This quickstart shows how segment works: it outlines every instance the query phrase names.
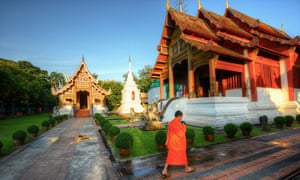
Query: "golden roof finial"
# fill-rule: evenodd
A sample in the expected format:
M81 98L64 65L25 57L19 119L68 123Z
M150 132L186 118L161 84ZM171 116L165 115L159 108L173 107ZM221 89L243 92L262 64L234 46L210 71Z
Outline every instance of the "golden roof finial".
M202 8L201 1L202 0L198 0L198 10L200 10Z
M84 55L82 55L82 62L85 62Z
M169 10L170 8L170 1L168 0L166 0L166 9Z
M229 8L229 4L228 0L226 0L226 8Z
M180 0L179 4L180 8L179 6L180 12L183 12L183 4L182 0Z
M284 32L284 23L281 23L281 31Z

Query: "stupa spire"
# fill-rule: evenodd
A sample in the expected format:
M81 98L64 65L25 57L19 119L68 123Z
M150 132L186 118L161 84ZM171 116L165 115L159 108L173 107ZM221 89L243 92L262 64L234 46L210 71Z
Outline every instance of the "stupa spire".
M229 8L229 4L228 0L226 0L226 8Z
M166 0L166 9L169 10L170 8L170 1L168 0Z
M198 0L198 9L199 11L202 7L201 0Z
M129 72L133 71L132 70L131 63L131 57L129 56L128 64L129 68Z

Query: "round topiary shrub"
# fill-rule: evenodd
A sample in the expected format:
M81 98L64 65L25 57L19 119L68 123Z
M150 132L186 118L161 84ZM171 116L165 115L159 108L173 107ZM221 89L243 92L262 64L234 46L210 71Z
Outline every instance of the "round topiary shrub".
M243 136L250 136L251 132L253 128L253 125L249 122L244 122L240 124L240 128L242 131Z
M37 137L39 131L39 127L35 125L32 125L27 128L27 132L30 134L31 138L33 138Z
M50 123L49 125L49 121L46 120L42 122L41 125L43 127L49 127Z
M126 157L130 155L132 147L133 147L133 136L130 134L126 132L122 132L124 133L121 133L116 137L115 142L115 146L120 149L119 150L121 157Z
M50 125L53 127L55 126L55 120L54 119L50 119L48 120Z
M224 130L227 135L228 138L234 138L236 133L237 133L238 130L237 125L236 125L232 123L228 123L224 126Z
M165 145L167 136L167 132L165 130L161 130L157 132L155 136L155 140L156 144L161 145Z
M186 136L187 142L189 146L193 145L193 143L195 135L195 130L190 128L186 128Z
M108 131L112 126L113 125L109 122L106 122L103 127L104 132L107 133L108 133Z
M107 119L103 118L102 117L99 121L100 126L103 128L106 123L109 122Z
M300 125L300 114L297 114L296 116L296 120Z
M26 132L21 130L17 130L19 131L14 132L12 136L15 144L18 145L23 145L27 136Z
M202 129L202 131L204 135L206 141L214 142L212 141L214 141L214 137L215 131L213 127L209 126L204 126Z
M293 123L294 119L294 117L290 115L288 115L284 117L286 126L289 127L291 127Z
M111 126L113 127L109 128L108 132L109 136L113 137L117 136L120 132L120 128L115 126Z
M285 118L281 116L278 116L274 118L274 121L276 128L281 129L282 129L285 123Z

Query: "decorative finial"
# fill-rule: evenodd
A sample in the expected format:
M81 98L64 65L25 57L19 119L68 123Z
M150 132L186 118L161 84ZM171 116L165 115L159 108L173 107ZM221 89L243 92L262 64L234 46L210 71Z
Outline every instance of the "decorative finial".
M281 23L281 31L284 32L284 23Z
M84 55L82 55L82 62L85 62Z
M226 8L229 8L229 4L228 0L226 0Z
M182 0L180 0L179 4L180 2L179 6L180 12L183 12L183 4Z
M202 8L201 1L202 0L198 0L198 10L200 10Z
M132 71L131 66L131 58L129 54L129 71Z
M166 0L166 9L169 10L170 8L170 1L168 0Z

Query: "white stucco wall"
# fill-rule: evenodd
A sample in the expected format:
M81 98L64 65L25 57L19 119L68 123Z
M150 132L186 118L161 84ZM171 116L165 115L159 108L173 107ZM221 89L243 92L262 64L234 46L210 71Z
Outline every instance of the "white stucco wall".
M225 93L226 97L242 97L242 89L240 88L238 89L234 89L226 90Z

